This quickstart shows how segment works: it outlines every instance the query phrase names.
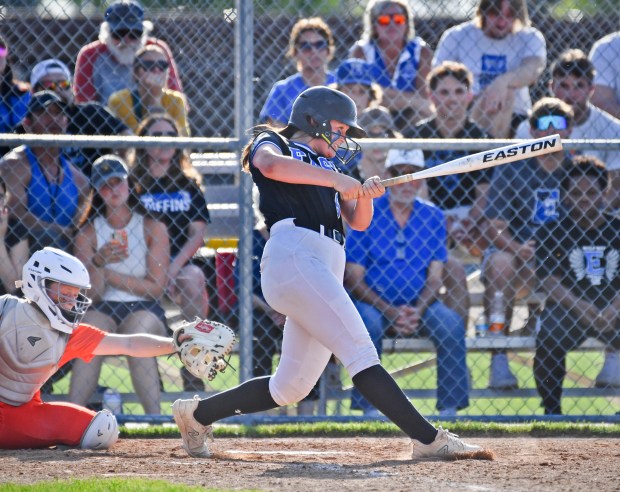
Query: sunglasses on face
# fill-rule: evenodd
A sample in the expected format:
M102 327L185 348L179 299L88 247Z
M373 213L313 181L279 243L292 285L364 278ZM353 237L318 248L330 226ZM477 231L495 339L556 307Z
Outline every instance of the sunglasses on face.
M71 88L71 82L67 80L62 81L52 82L41 81L36 85L45 90L49 90L53 91L60 90L67 90Z
M397 25L402 25L406 24L407 20L406 15L402 14L382 14L376 17L376 23L382 26L387 26L392 22Z
M309 51L313 50L320 51L328 48L328 44L326 40L322 40L314 42L305 41L301 41L297 43L297 48L301 51Z
M551 127L556 130L563 130L568 128L568 123L567 119L563 116L559 115L546 115L538 118L536 122L536 128L539 130L547 130Z
M165 136L168 137L176 137L178 136L177 132L173 131L163 131L165 132L159 131L154 131L148 136L159 137Z
M126 37L132 40L137 40L141 38L143 33L139 31L123 29L111 33L111 37L117 41L121 40Z
M138 60L138 66L146 71L153 71L157 69L163 72L169 68L169 62L165 60Z

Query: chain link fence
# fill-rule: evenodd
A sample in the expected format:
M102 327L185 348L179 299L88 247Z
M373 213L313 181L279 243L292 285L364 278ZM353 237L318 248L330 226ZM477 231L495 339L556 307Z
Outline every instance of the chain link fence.
M606 139L606 143L569 145L569 155L593 154L607 164L613 187L602 199L610 213L617 209L620 122L592 107L590 99L613 114L620 100L613 40L591 52L594 42L619 29L620 21L613 2L528 2L530 28L518 2L483 2L482 28L473 23L479 2L428 1L398 2L332 1L296 2L254 2L250 32L237 28L250 3L212 2L151 2L114 8L98 2L6 2L0 9L0 28L16 87L3 86L3 133L51 134L96 135L118 135L94 147L77 139L62 146L62 157L40 142L3 140L3 151L27 143L3 158L2 173L11 196L10 248L34 249L48 243L71 249L94 268L114 271L92 293L97 298L88 321L110 331L166 333L183 319L206 316L229 324L241 333L241 344L228 370L206 385L185 373L174 358L147 361L107 358L103 365L76 363L78 369L62 371L44 388L50 397L100 405L106 386L122 392L126 415L169 413L164 403L183 392L218 391L251 376L271 374L277 363L284 320L261 299L259 261L267 235L257 210L251 211L249 178L240 173L238 155L249 126L259 123L285 124L293 98L308 85L332 84L352 96L371 139L363 143L364 153L343 171L361 179L377 174L385 178L431 166L495 145L485 139L528 138L558 131L566 138ZM368 232L348 234L345 284L389 370L424 414L519 418L561 412L571 416L611 416L619 410L620 367L617 313L619 230L614 219L570 221L569 209L588 209L578 196L580 183L596 173L567 178L569 163L556 156L536 163L519 163L483 173L441 178L395 187L376 203L375 221ZM335 358L310 396L288 414L377 415L351 387L351 379ZM124 205L113 192L89 185L97 157L115 168L114 152L127 162L132 187ZM45 89L55 92L67 109L55 115L56 102L29 93ZM73 185L66 189L49 160L63 162L63 176L71 175ZM506 41L502 29L521 18L524 27ZM240 60L239 52L252 56L253 78ZM119 206L124 221L105 212ZM155 138L133 141L129 134ZM13 279L2 279L7 292ZM84 223L74 237L73 226Z

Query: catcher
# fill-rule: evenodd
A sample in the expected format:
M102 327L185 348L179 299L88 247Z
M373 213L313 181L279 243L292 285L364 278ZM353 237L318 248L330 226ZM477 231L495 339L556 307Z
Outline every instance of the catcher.
M178 352L190 371L197 375L213 377L217 370L225 366L223 358L231 349L235 340L233 331L223 325L197 320L186 323L169 338L150 335L123 335L109 334L91 326L79 324L91 303L85 292L90 286L89 274L80 260L60 250L47 247L34 253L24 266L21 281L16 282L16 286L21 288L25 298L8 295L0 296L0 449L43 448L55 445L76 446L85 449L106 449L115 443L118 437L118 427L114 415L106 410L95 412L71 403L55 402L46 403L41 400L40 387L62 365L75 358L80 358L88 362L96 355L128 355L136 357L151 357Z

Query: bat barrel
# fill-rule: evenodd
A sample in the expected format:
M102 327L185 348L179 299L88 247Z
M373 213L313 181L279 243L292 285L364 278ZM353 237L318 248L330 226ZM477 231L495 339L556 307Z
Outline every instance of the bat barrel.
M383 186L387 187L411 181L454 174L459 174L488 168L516 161L560 151L563 149L559 134L525 141L491 150L481 152L450 161L446 163L414 173L387 179L381 181Z

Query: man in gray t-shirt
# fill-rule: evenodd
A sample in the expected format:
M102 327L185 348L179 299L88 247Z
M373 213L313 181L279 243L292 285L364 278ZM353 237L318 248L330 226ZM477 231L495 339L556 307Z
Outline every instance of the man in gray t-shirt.
M561 151L524 161L495 168L487 195L487 205L485 211L488 226L487 235L489 246L483 261L483 278L485 285L485 309L492 326L490 307L497 291L503 293L503 309L505 317L505 326L492 334L507 335L511 320L513 303L518 293L533 290L535 277L532 266L535 248L533 239L536 229L543 224L558 220L560 203L560 185L570 162ZM569 105L557 98L543 98L535 104L530 119L530 131L534 139L558 133L562 139L569 138L574 116L573 110ZM505 352L497 351L492 354L489 388L494 389L511 389L517 387L517 380L510 370Z

